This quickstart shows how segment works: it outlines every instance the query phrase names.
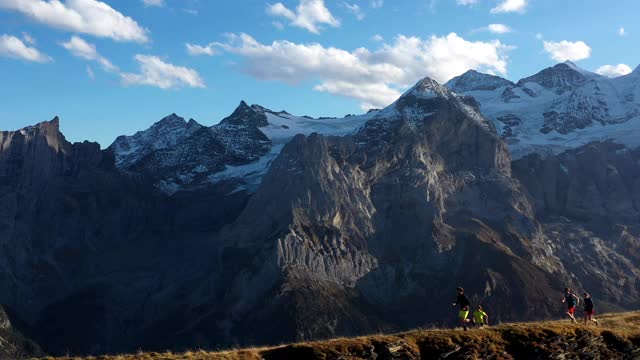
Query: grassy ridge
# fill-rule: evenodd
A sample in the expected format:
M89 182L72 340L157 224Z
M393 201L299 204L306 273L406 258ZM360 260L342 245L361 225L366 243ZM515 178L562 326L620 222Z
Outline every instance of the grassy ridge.
M245 349L216 352L194 351L180 354L151 352L126 355L87 357L44 358L48 360L199 360L235 360L322 359L489 359L545 359L552 358L575 359L601 358L606 359L640 359L640 312L603 315L599 317L600 327L571 324L568 320L530 323L520 323L506 324L463 332L459 330L418 330L392 335L373 335L354 338L345 338L272 347Z

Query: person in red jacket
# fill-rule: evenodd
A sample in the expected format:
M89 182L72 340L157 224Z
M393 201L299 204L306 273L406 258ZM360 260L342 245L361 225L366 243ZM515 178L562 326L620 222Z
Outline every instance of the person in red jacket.
M584 323L586 327L589 321L595 322L596 326L600 325L599 324L598 322L594 317L595 311L594 309L594 305L591 297L589 293L585 292L583 295L584 305L584 316L585 314Z

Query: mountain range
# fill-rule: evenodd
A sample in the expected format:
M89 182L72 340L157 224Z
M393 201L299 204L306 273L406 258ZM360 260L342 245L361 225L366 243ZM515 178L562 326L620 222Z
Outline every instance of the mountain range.
M425 77L388 107L357 116L313 119L242 102L230 116L209 127L173 114L133 136L121 136L105 151L92 142L70 144L59 131L59 118L15 131L0 131L0 301L21 326L20 332L35 340L45 352L91 354L137 350L204 348L273 343L451 324L455 287L464 285L474 304L482 303L496 321L528 320L561 316L561 291L566 286L589 290L603 311L640 308L640 70L612 80L586 71L567 61L516 82L472 70L442 85Z

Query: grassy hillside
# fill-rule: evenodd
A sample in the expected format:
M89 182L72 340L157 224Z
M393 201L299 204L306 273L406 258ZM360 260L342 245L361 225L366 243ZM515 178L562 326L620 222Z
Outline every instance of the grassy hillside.
M105 356L81 358L68 357L62 359L95 360L235 360L318 359L472 359L640 359L640 312L612 314L599 317L600 327L569 324L569 320L545 322L506 324L463 332L459 330L419 330L393 335L375 335L296 344L282 346L215 352L194 351L180 354L164 353L142 353L127 355ZM44 358L50 360L55 358Z

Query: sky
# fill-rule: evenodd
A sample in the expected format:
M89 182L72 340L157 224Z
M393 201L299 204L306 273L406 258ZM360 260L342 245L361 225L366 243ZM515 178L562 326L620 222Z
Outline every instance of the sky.
M388 105L425 75L442 83L470 68L516 81L562 61L570 60L582 68L612 77L626 74L640 64L639 0L279 0L0 0L0 130L14 130L59 116L63 132L69 141L96 141L107 148L118 135L130 135L173 113L209 126L217 123L234 110L241 100L298 115L323 116L345 116Z

